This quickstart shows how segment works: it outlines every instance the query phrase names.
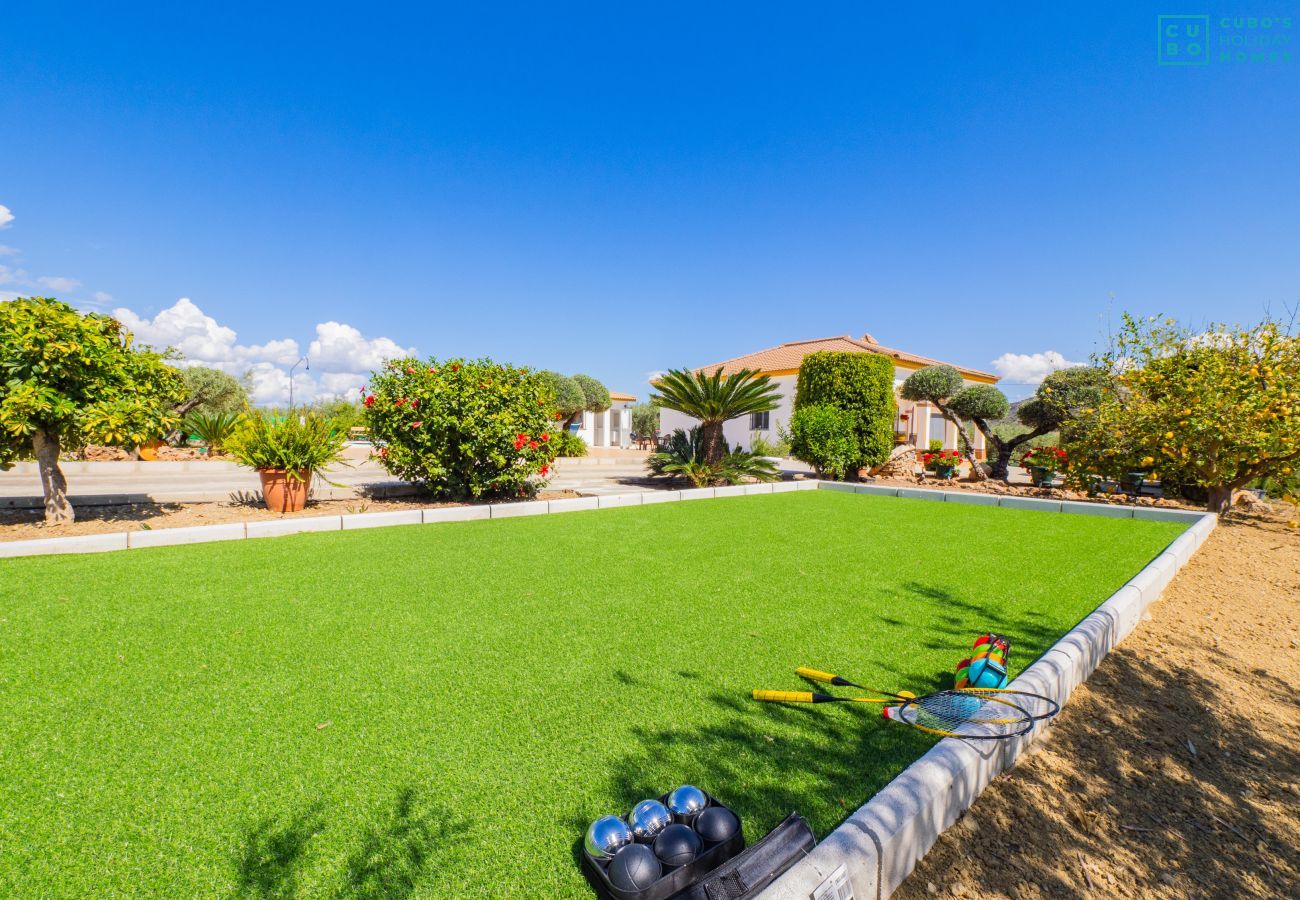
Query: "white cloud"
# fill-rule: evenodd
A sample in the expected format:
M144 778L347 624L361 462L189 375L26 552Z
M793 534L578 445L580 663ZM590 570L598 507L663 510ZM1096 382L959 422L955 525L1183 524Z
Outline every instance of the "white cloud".
M42 276L36 279L38 284L42 287L52 291L61 292L70 292L81 286L81 282L74 278L62 276Z
M210 366L240 376L248 371L252 381L252 399L255 404L266 405L287 402L289 394L289 368L303 356L298 342L291 338L273 339L258 345L238 344L236 332L208 315L188 298L182 298L152 318L142 317L127 308L116 308L112 314L135 334L137 341L159 347L175 347L185 359L182 364ZM316 325L316 337L308 347L309 367L297 367L293 377L295 403L353 394L367 382L369 370L378 369L385 359L416 354L415 348L404 348L386 337L367 338L353 326L332 321Z
M0 229L7 228L14 219L15 218L11 211L7 206L0 204Z
M1084 365L1084 363L1068 361L1060 352L1048 350L1044 352L1029 354L1006 353L994 360L992 364L995 371L1006 381L1013 384L1038 384L1051 372L1061 369Z
M22 252L17 248L6 245L0 245L0 256L18 256Z
M9 267L4 265L0 265L0 284L18 283L22 280L24 273L20 270L14 270Z
M109 293L102 291L96 291L93 295L94 301L99 304L105 304L109 303L113 300L113 296Z
M415 348L404 348L385 337L365 339L359 330L349 325L331 321L316 325L316 338L309 346L308 357L323 368L351 371L376 369L387 359L415 355Z

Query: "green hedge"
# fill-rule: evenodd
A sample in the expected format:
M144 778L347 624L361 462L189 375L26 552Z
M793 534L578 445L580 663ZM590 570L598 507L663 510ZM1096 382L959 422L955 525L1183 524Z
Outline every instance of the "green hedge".
M848 468L877 466L887 460L894 445L894 423L896 415L896 404L894 392L894 366L889 358L870 353L817 352L805 357L799 371L794 408L796 412L803 406L826 405L840 409L852 417L858 457Z

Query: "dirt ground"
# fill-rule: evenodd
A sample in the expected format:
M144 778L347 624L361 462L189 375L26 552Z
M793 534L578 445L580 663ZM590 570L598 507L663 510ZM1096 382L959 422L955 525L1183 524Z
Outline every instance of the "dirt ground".
M75 511L76 519L72 524L50 527L43 525L43 509L0 509L0 542L9 541L214 524L232 522L413 509L460 505L412 497L380 500L361 499L313 501L302 512L282 514L268 511L258 498L245 502L197 503L148 503L110 506L80 506ZM536 499L564 499L579 496L574 491L542 491Z
M1072 696L1044 739L1014 769L995 780L962 819L944 835L894 896L906 900L942 896L974 898L1171 898L1300 897L1300 709L1294 685L1300 665L1300 531L1285 526L1291 510L1258 508L1230 513L1151 609L1150 615Z

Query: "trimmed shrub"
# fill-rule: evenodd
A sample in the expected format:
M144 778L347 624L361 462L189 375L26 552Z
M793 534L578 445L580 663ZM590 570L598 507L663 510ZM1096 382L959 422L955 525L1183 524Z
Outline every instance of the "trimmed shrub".
M554 394L546 378L536 372L483 359L468 361L462 359L421 361L411 358L388 361L382 371L373 374L363 404L372 439L379 445L378 456L385 469L397 477L422 484L437 497L460 499L529 495L539 487L538 476L547 477L555 455L553 425L556 414Z
M573 378L554 371L545 370L539 373L549 384L556 398L556 409L563 420L570 420L584 409L587 401L583 390L579 383Z
M894 367L889 358L870 353L817 352L805 357L799 371L794 408L796 412L802 407L814 405L830 405L851 415L857 457L844 470L850 472L860 467L875 467L888 459L894 446L894 422L896 414L894 391Z
M610 408L611 400L607 388L598 380L590 376L582 374L576 374L571 378L580 388L584 396L585 402L582 409L594 412L602 412Z
M567 431L560 431L550 440L555 450L556 457L585 457L588 453L587 444L577 435Z
M796 408L791 419L791 452L795 457L815 467L819 474L839 478L857 460L859 449L854 430L855 420L851 414L833 406L822 404L811 404Z

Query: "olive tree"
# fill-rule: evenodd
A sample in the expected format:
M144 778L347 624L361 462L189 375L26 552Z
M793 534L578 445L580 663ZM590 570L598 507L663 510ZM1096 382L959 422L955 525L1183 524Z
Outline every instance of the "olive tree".
M1036 390L1035 395L1020 405L1016 412L1017 419L1030 430L1009 438L1000 437L990 421L1006 418L1010 406L1002 391L991 385L974 385L961 388L947 401L948 408L958 417L973 422L985 437L992 477L1006 481L1012 456L1018 448L1041 436L1060 429L1068 429L1069 423L1085 409L1095 407L1112 376L1102 370L1084 365L1056 371L1047 376Z
M133 348L132 337L117 320L102 314L80 314L69 305L51 298L31 297L0 303L0 468L7 468L14 459L35 457L43 489L46 524L73 522L74 513L67 497L67 481L59 466L60 453L94 443L137 445L159 437L178 424L176 408L186 397L181 373L166 363L166 357L147 348Z
M954 367L946 365L931 365L916 371L905 380L900 391L901 398L914 402L929 402L939 410L945 419L955 425L959 438L959 451L970 464L972 478L983 481L986 477L974 455L973 444L962 416L952 406L953 400L963 391L964 383L960 374ZM994 411L998 404L984 393L970 398L970 404L983 411ZM1007 408L1007 400L1000 392L993 388L1001 402L1001 415L1005 415Z
M538 373L550 385L555 397L555 406L558 418L566 427L586 409L587 400L582 387L575 378L549 370L544 370Z
M203 366L190 366L180 370L187 396L176 413L183 415L192 411L202 415L239 414L249 405L248 376L239 379L223 371Z

